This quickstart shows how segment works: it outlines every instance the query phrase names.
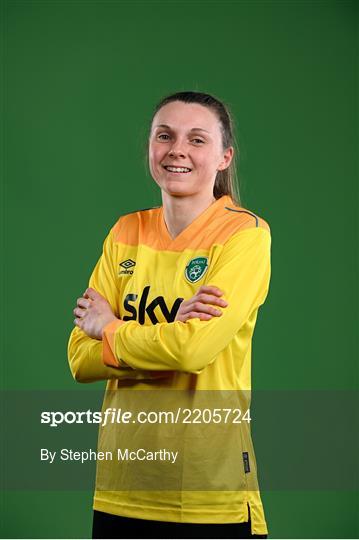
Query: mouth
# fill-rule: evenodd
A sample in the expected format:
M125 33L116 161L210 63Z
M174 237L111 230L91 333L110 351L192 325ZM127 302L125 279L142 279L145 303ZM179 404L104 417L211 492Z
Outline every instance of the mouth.
M187 174L191 172L191 169L186 167L165 166L163 166L163 167L164 169L173 174Z

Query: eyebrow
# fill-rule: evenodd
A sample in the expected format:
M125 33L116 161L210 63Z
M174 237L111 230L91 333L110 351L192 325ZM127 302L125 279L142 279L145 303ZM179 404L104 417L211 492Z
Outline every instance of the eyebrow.
M210 132L202 128L196 127L190 129L190 132L195 131L203 131L207 133L211 133ZM163 127L168 129L172 129L171 127L165 124L160 124L154 127Z

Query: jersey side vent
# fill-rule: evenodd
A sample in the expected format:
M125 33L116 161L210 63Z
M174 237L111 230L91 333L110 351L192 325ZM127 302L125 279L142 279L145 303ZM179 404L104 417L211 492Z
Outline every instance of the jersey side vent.
M248 452L243 452L242 454L244 466L244 469L245 473L249 473L250 471L249 457Z

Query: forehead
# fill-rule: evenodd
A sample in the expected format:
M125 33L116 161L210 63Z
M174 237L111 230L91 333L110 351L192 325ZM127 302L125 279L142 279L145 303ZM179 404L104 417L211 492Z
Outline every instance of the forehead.
M208 108L202 105L194 103L184 103L179 101L175 101L167 104L160 109L153 118L152 126L154 130L158 124L165 124L175 129L189 130L193 128L202 128L214 134L219 132L219 122L215 113Z

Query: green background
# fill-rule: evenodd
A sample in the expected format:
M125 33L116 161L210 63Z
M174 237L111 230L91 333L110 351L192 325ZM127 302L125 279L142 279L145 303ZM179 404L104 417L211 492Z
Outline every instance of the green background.
M159 204L161 197L145 166L146 135L154 105L167 94L185 89L212 93L229 104L235 118L240 155L238 168L243 205L268 220L273 235L271 291L258 319L253 350L253 386L258 389L289 389L354 390L358 382L357 224L358 120L358 4L354 1L130 1L13 1L1 3L2 35L2 226L2 389L88 389L73 381L67 364L66 347L73 320L72 311L99 256L106 233L122 213ZM358 536L357 499L351 492L262 492L262 496L271 538L354 538ZM13 492L3 494L1 537L90 537L92 492Z

